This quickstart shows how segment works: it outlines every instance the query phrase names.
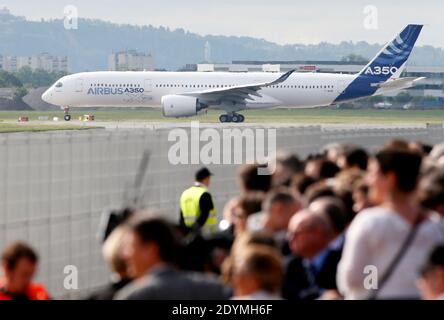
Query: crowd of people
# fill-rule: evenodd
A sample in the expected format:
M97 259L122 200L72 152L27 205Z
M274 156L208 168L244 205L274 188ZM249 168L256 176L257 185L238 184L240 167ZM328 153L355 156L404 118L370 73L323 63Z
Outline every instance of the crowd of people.
M444 299L444 145L430 146L417 142L394 140L389 142L373 154L358 146L343 144L332 144L325 147L320 152L303 159L294 154L281 153L276 156L275 171L270 174L263 174L268 168L259 164L243 165L238 170L239 195L228 201L221 214L223 221L218 221L213 201L218 195L211 193L211 179L217 179L205 168L196 173L196 184L185 192L179 200L181 209L176 223L165 220L160 212L137 210L110 232L103 245L103 255L112 273L112 282L87 297L98 300L214 299L293 300L337 299ZM38 262L38 255L25 243L12 243L2 255L3 279L0 283L0 299L48 299L49 295L42 286L31 282Z

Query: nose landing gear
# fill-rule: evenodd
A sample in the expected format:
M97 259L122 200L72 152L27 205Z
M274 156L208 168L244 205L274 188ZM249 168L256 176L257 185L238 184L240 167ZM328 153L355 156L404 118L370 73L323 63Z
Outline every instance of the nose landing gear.
M225 114L220 116L219 119L221 123L226 123L230 122L237 123L241 123L245 121L245 117L243 115L235 113L231 114Z
M66 121L70 121L71 119L71 115L69 113L69 107L65 107L63 108L64 112L64 120Z

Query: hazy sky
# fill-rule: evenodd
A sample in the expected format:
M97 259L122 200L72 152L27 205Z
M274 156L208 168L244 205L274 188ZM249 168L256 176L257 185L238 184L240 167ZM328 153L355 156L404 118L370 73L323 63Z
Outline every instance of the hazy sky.
M373 43L385 43L407 23L422 23L427 25L418 43L444 47L444 0L366 0L303 0L225 0L221 1L199 0L164 0L160 1L142 0L0 0L0 7L7 6L14 14L21 15L33 20L44 18L63 18L64 5L74 5L78 8L79 16L86 18L97 18L118 23L162 25L172 28L183 28L189 31L204 35L208 34L219 35L245 35L261 38L282 44L330 42L336 43L345 40L359 41L363 40ZM378 10L379 30L370 30L364 28L364 8L368 5L375 6Z

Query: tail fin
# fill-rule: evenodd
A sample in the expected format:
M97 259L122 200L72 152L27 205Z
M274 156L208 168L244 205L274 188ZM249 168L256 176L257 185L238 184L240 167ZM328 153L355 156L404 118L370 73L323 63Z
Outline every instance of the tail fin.
M362 98L375 94L381 84L391 80L395 80L399 78L405 67L408 59L424 25L408 25L394 40L388 43L368 65L364 67L356 77L335 100L335 103Z
M405 67L407 61L422 29L424 25L413 25L411 24L406 27L395 39L387 44L378 54L360 73L360 75L372 76L375 77L375 83L380 82L384 82L390 79L395 79L399 78Z

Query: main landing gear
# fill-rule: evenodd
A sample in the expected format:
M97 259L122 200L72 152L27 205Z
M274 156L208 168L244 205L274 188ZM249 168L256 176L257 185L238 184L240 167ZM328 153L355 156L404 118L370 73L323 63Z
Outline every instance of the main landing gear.
M69 113L69 107L63 107L64 113L64 120L66 121L70 121L71 119L71 115Z
M220 122L223 123L233 122L234 123L241 123L245 121L245 117L243 115L235 113L231 114L224 114L219 117Z

